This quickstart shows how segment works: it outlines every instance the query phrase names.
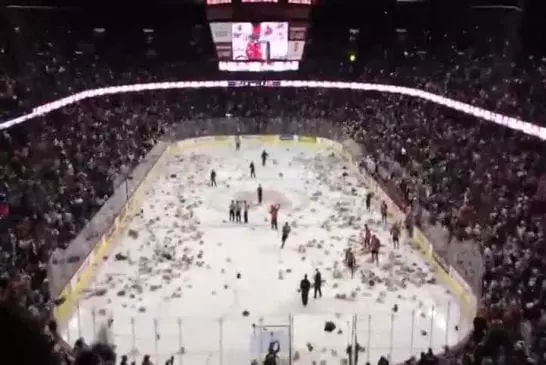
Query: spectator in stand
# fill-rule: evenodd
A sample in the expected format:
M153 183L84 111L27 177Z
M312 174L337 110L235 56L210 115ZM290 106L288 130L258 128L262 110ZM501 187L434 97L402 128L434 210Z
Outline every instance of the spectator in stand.
M59 365L64 364L66 358L58 344L55 343L54 335L50 332L48 327L44 328L42 324L25 314L2 303L0 306L1 340L2 355L4 360L8 363L23 365ZM0 295L4 296L6 288L5 281L2 285Z

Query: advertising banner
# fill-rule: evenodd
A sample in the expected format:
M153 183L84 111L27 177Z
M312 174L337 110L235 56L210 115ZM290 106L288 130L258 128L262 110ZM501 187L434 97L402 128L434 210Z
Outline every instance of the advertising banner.
M192 139L194 140L194 144L197 144L210 141L215 140L215 137L207 136L205 137L199 137Z
M277 80L231 80L229 81L228 82L228 87L279 87L281 83Z
M279 135L279 140L284 141L289 141L294 139L294 136L292 135Z
M432 257L437 264L446 272L449 272L449 267L443 258L438 255L435 251L432 251Z
M317 137L317 142L326 146L331 147L337 151L339 152L343 152L343 147L339 143L332 141L328 139Z
M109 244L110 244L111 240L109 238L108 240L103 238L95 247L93 251L93 253L95 260L100 260L100 259L99 255L103 248ZM113 235L114 234L110 235L113 236Z
M302 136L298 136L298 141L306 143L317 143L317 137Z
M61 292L59 298L63 298L64 299L63 302L71 295L72 289L72 283L76 281L76 279L72 279L67 285Z
M210 28L214 43L226 43L231 44L232 40L232 26L230 22L226 22L224 23L210 23Z
M259 139L266 142L272 142L276 140L277 138L277 136L267 135L269 136L259 136Z
M432 250L431 246L423 235L420 230L416 229L414 229L413 233L414 239L419 245L426 255L429 255ZM397 210L401 216L403 214L398 208ZM389 211L391 207L389 205ZM387 200L388 204L389 200Z
M463 280L459 273L452 267L450 265L450 268L449 273L451 278L466 291L471 296L473 292L471 288L465 280Z
M289 41L288 44L288 50L287 59L300 61L302 58L305 46L305 41Z
M126 204L122 209L119 216L118 217L120 226L121 224L122 226L125 222L127 218L128 212L128 205Z
M306 32L307 28L306 24L301 23L303 24L291 24L288 37L290 41L303 41L303 43L306 39Z
M80 281L81 276L83 276L92 263L92 256L94 256L94 254L92 251L86 258L83 262L79 269L77 270L71 279L69 284L71 288L76 288Z
M117 228L118 222L118 218L116 218L114 222L110 228L108 230L103 237L104 240L108 242L110 242ZM101 245L97 245L96 247L99 246Z
M228 44L216 43L216 47L217 57L220 59L224 59L228 60L232 59L232 49L231 44Z

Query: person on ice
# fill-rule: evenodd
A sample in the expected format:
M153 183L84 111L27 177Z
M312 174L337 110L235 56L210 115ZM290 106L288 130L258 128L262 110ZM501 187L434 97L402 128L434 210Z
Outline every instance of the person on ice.
M230 203L229 208L229 221L235 221L235 213L236 205L234 200L233 199Z
M280 208L280 204L274 205L273 203L270 207L270 211L269 212L271 217L270 218L271 229L278 230L278 212Z
M321 289L322 283L322 279L320 271L317 268L315 273L313 285L314 291L314 298L316 299L318 294L318 297L322 297L322 293Z
M371 237L372 235L370 230L367 224L365 224L364 228L364 232L363 243L365 250L370 250L371 246Z
M382 201L380 209L381 211L381 222L384 224L388 223L387 222L388 209L387 205L385 201Z
M268 156L268 153L264 150L263 149L261 156L262 162L262 166L265 166L266 165L266 161Z
M285 222L284 226L282 228L281 248L281 249L284 248L285 243L288 237L291 230L290 226L289 226L288 222Z
M248 222L248 212L249 206L246 200L243 203L243 219L245 224L249 223Z
M400 247L399 241L400 237L401 230L400 226L401 224L397 222L396 222L392 225L391 229L391 233L393 245L394 248L397 249Z
M281 351L280 343L275 337L273 332L271 332L270 335L270 340L268 346L268 353L276 355Z
M236 151L239 151L240 150L241 140L239 135L236 135L235 138L235 147Z
M306 307L308 303L309 292L310 290L311 284L307 277L307 275L306 274L302 280L301 279L300 286L299 290L300 289L302 301L303 306Z
M217 186L216 179L216 171L214 170L212 170L210 174L210 185L211 187L215 187Z
M371 202L373 195L373 193L372 192L368 192L367 191L365 200L366 210L369 211L370 211L371 207Z
M376 235L372 235L371 244L371 253L372 263L380 264L379 263L379 251L381 244L379 240Z
M236 201L235 206L235 220L237 223L241 223L241 218L242 206L240 201Z
M345 262L351 273L351 278L353 278L356 267L356 261L355 256L351 249L352 248L347 248L345 252Z
M261 185L262 184L260 184L257 189L257 192L258 204L261 204L263 199L263 189Z
M253 162L251 162L249 166L250 170L250 177L252 178L256 178L255 170L255 166Z

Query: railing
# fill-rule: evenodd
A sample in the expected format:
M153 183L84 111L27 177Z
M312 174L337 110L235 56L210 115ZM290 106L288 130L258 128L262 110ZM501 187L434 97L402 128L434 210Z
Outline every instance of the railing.
M541 139L546 141L546 128L527 122L467 104L418 89L392 85L349 82L310 81L294 80L266 80L256 81L217 80L213 81L182 81L124 85L86 90L64 98L34 108L31 113L9 120L0 123L0 130L19 124L36 117L89 98L98 97L115 94L148 91L178 89L202 89L236 87L273 87L298 88L336 89L362 91L372 91L393 94L400 94L428 101L500 125Z
M400 309L393 311L389 303L372 305L385 307L366 313L318 313L306 314L298 313L274 316L245 316L234 314L222 318L198 317L167 317L144 313L128 317L118 313L81 306L69 326L65 336L69 344L80 337L90 341L102 336L108 319L113 319L108 338L114 344L119 355L127 354L130 359L140 360L146 353L160 365L173 355L177 364L206 365L225 365L248 364L255 359L261 363L267 351L271 331L281 344L280 358L287 363L290 356L305 364L326 360L330 363L347 357L347 349L356 340L361 349L359 357L365 362L377 363L380 356L386 356L396 364L431 348L438 352L461 341L471 328L471 323L460 314L459 305L455 302L446 302L434 307L420 305L417 301L408 303L403 299L398 299ZM324 328L326 321L332 321L336 327L332 332L326 332Z

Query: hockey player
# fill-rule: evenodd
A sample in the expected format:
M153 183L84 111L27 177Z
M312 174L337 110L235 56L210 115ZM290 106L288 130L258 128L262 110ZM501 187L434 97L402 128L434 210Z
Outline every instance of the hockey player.
M272 354L276 356L280 351L281 350L280 343L275 337L273 332L270 333L270 338L268 346L268 354Z
M270 210L269 212L271 217L270 218L271 229L278 230L278 212L280 208L280 204L273 204L270 206Z
M282 228L281 247L281 249L284 248L285 243L288 237L291 230L291 228L288 223L289 222L285 222L284 226Z
M239 135L236 135L235 138L235 147L236 151L239 151L240 149L241 139Z
M277 365L277 355L280 351L281 350L279 341L274 338L274 334L272 333L269 335L271 336L270 341L268 347L268 352L263 363L263 365Z
M373 193L371 192L367 192L366 196L365 200L366 199L365 203L366 205L366 210L369 211L370 211L371 207L371 202L373 195Z
M240 201L236 201L235 206L235 220L237 223L241 223L241 218L242 206Z
M320 271L317 268L315 273L313 285L314 291L314 297L316 300L318 294L319 297L322 297L322 293L321 289L322 283L322 279Z
M385 201L382 201L380 209L381 213L381 221L384 225L385 224L387 223L387 219L388 209L387 205Z
M345 252L345 262L351 273L351 278L353 278L356 267L356 260L354 254L351 249L352 248L348 248Z
M371 232L367 224L365 224L364 229L363 245L366 250L370 250L371 246Z
M210 174L210 185L211 187L215 187L217 186L216 179L216 171L213 169Z
M249 206L246 200L243 203L243 215L244 223L247 224L248 222L248 212Z
M379 251L381 244L378 238L374 235L372 235L371 244L371 253L372 263L374 263L378 264L379 262Z
M302 301L303 306L306 307L308 303L309 292L310 290L311 284L307 277L307 275L306 274L302 280L301 279L300 286L299 290L300 289Z
M261 184L260 184L257 189L257 192L258 204L261 204L262 202L263 194L263 190Z
M261 156L262 162L262 166L265 166L266 164L267 157L270 155L264 150L263 149Z
M393 245L394 248L397 249L399 248L400 228L400 223L396 222L392 225L391 229L391 233Z
M252 178L256 178L255 170L255 166L253 162L251 162L249 166L250 170L250 177Z
M347 266L348 262L348 259L351 253L351 249L352 248L348 247L344 250L344 262Z
M230 203L229 208L229 221L235 221L235 213L236 205L234 200L233 199Z

